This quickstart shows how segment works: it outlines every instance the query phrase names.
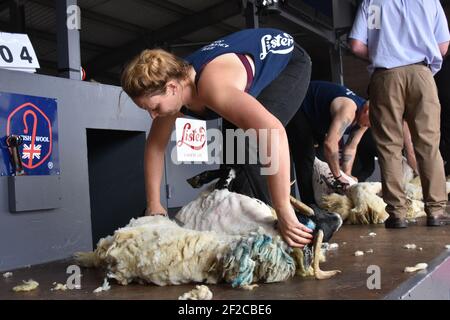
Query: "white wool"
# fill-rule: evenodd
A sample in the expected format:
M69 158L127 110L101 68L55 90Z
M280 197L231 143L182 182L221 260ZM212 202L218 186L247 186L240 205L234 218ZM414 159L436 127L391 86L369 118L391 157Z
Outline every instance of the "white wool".
M229 242L230 237L225 236L212 232L200 232L186 229L179 226L174 222L162 216L147 216L132 220L127 226L116 231L108 241L100 241L95 252L99 260L106 262L108 270L108 277L116 279L119 283L125 285L135 280L139 279L159 285L178 284L193 282L201 282L216 283L219 276L218 271L214 272L216 262Z
M49 290L53 291L66 291L68 289L67 284L63 284L54 282L53 284L55 286Z
M369 237L375 237L377 234L373 232L370 232L369 235Z
M336 243L334 243L328 244L329 243L324 243L322 247L325 251L337 250L339 247L340 246Z
M107 291L111 289L110 285L107 278L104 278L104 281L101 287L96 288L93 292L95 293L99 293L103 291Z
M39 286L39 283L31 279L27 281L23 281L23 284L21 285L15 286L12 290L15 292L26 292L34 290Z
M362 182L354 185L349 188L347 195L355 206L351 209L346 222L353 224L375 224L382 223L389 217L385 209L386 204L377 194L381 189L381 183Z
M402 247L406 249L410 249L414 250L418 247L417 246L416 244L406 244Z
M370 254L371 254L375 251L373 249L369 249L365 251L365 253Z
M424 205L423 201L420 200L410 199L407 198L407 207L406 218L412 223L414 219L427 216L424 210Z
M13 273L11 272L7 272L3 274L3 277L6 279L13 276Z
M420 181L420 179L418 184L412 183L406 183L405 188L405 193L407 197L407 198L417 200L423 200L423 195L421 186Z
M185 293L178 298L178 300L211 300L213 296L213 294L210 290L206 285L197 285L196 288L190 291Z
M246 290L251 291L260 286L257 284L252 284L250 285L246 285L242 286L242 289Z
M176 219L182 223L185 228L202 231L214 231L230 235L245 235L262 227L265 233L275 236L279 234L274 228L275 218L270 207L258 200L247 196L232 192L226 189L202 192L200 196L182 208L176 215Z
M424 270L428 267L427 263L419 263L412 267L405 267L404 272L406 273L410 273L422 270Z
M329 211L329 212L333 212L337 213L342 217L343 221L346 221L352 208L353 208L353 204L351 200L345 195L341 195L336 193L330 193L332 194L322 196L322 208Z
M450 250L450 243L449 245L445 245L445 248L448 250Z
M287 253L287 245L280 240L279 236L272 238L266 235L261 227L257 232L250 233L245 236L233 236L211 231L197 231L181 227L164 216L147 216L131 221L127 226L116 231L112 237L112 241L100 241L94 254L77 254L81 261L91 266L96 265L88 259L100 261L100 265L107 267L108 277L116 279L120 284L125 285L135 280L141 283L150 282L159 285L179 284L193 282L217 283L220 279L231 282L237 281L237 285L262 280L267 282L284 281L295 273L295 262ZM250 265L255 267L241 271L240 266L248 267ZM248 255L247 247L255 257ZM264 250L264 254L259 253L258 248Z
M409 165L406 158L404 156L402 159L402 164L403 180L402 178L403 184L404 186L414 180L414 170Z
M362 251L356 251L354 254L354 256L363 256L364 254L364 252Z

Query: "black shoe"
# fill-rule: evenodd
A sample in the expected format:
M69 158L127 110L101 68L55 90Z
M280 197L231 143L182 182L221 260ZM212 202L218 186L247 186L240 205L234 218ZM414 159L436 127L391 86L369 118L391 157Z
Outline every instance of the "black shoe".
M390 217L384 222L385 224L385 228L392 229L408 228L408 223L406 219L404 218L400 218Z
M450 225L450 215L447 213L443 213L439 214L427 216L427 226L435 226Z

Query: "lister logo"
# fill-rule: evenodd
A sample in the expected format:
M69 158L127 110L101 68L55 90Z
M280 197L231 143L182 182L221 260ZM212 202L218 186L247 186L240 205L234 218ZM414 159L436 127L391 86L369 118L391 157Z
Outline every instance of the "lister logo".
M181 139L177 141L177 146L180 147L184 144L185 145L194 150L198 150L202 149L205 145L206 141L206 131L204 127L200 127L195 129L192 129L192 127L191 123L186 123L183 128L182 135Z
M269 34L265 35L261 38L261 45L262 47L260 57L261 60L264 60L269 53L280 54L285 54L290 53L293 49L294 40L288 33L283 33L283 35L279 34L275 36Z
M178 161L208 161L208 150L207 141L208 141L206 125L206 121L183 118L178 118L175 123L176 129L176 152Z

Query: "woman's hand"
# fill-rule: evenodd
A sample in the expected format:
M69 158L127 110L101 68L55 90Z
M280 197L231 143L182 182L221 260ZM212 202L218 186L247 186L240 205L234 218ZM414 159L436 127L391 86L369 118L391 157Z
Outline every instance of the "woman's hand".
M312 230L311 230L299 222L291 205L285 208L277 210L278 222L278 226L280 233L287 244L292 247L302 248L307 244L311 243L313 237L312 234Z

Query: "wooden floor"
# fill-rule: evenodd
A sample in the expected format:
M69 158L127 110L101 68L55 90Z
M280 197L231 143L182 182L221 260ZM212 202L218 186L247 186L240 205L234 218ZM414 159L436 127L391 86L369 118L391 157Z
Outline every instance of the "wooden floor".
M231 288L229 284L209 285L215 299L374 299L380 299L414 275L403 273L405 266L413 266L421 262L430 262L445 251L445 245L450 244L450 226L433 228L423 226L425 221L419 220L418 225L413 225L406 229L396 230L385 229L383 225L369 226L344 226L331 241L339 244L339 249L328 253L327 262L322 264L322 269L340 269L343 273L332 279L323 281L295 277L284 283L263 284L251 291ZM66 269L71 261L60 261L13 271L13 277L6 279L0 276L0 300L11 299L176 299L182 294L194 288L194 284L178 286L159 287L154 285L146 285L132 284L124 287L111 280L111 290L100 293L92 293L94 289L102 285L104 274L101 270L82 269L81 290L50 291L53 282L65 283L67 278ZM368 275L366 268L372 264L381 267L381 290L369 290L366 285ZM24 293L15 293L11 289L22 281L31 278L39 282L40 286L35 291ZM423 251L403 249L403 245L414 242ZM358 257L354 256L354 252L358 250L365 251L373 249L373 253ZM371 231L377 235L373 237L368 236Z

